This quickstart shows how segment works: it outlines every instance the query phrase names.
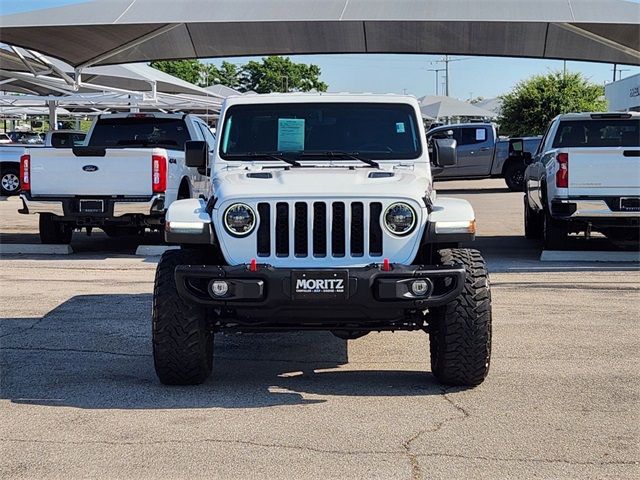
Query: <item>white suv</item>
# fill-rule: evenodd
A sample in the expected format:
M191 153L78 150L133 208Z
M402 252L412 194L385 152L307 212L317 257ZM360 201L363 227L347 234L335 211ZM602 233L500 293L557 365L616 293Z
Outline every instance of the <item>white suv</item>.
M193 384L205 381L212 369L213 334L228 331L328 330L341 338L354 339L372 331L416 330L430 333L432 371L442 383L456 385L477 385L483 381L489 369L491 330L491 300L485 263L478 251L458 248L458 243L475 238L475 215L465 200L437 197L432 187L429 156L418 104L414 97L389 95L323 95L296 94L246 96L227 99L221 113L208 199L179 200L171 205L166 216L166 240L183 248L165 253L157 267L153 307L153 348L156 371L163 384ZM435 142L436 162L446 166L455 162L455 140L442 139ZM199 142L186 143L187 163L204 165L207 159Z

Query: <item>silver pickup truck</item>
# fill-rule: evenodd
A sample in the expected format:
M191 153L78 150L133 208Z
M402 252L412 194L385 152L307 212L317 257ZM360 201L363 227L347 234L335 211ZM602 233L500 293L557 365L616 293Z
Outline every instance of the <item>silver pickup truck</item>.
M532 137L500 139L493 124L487 123L468 123L464 124L446 125L431 129L427 133L427 140L439 138L448 138L455 139L457 143L458 164L452 166L444 167L435 167L432 171L435 181L495 178L504 178L509 189L513 191L524 191L524 172L527 166L524 160L523 152L535 152L542 137Z

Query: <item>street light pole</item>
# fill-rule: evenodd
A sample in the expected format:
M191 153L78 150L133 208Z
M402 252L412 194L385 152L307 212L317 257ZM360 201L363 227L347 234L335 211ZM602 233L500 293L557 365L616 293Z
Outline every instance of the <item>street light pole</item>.
M438 73L446 70L442 69L429 69L426 71L431 71L435 72L435 94L437 97L438 93L438 83L439 77Z

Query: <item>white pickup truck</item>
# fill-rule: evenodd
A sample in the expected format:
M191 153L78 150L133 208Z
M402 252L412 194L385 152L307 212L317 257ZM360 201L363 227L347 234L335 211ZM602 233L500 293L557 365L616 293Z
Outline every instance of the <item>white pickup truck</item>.
M98 116L88 134L84 145L66 149L44 148L26 149L21 159L20 178L22 188L23 214L39 214L40 236L42 243L70 243L73 230L86 228L89 233L93 227L100 227L109 235L137 232L145 228L160 229L164 221L165 210L174 200L195 197L206 192L208 186L206 167L190 167L185 163L184 144L191 140L201 141L206 152L213 148L215 138L205 123L199 118L184 114L130 113L126 114L109 114Z
M551 122L535 155L527 160L529 164L525 173L526 190L524 200L525 234L527 238L543 238L545 249L561 249L566 246L569 234L584 232L588 237L593 230L605 234L614 244L638 243L640 230L640 112L624 113L588 113L560 115Z
M7 142L0 142L0 195L7 196L17 195L20 190L19 170L20 162L20 158L23 153L25 148L35 148L48 147L63 148L83 143L85 138L85 132L74 130L55 130L47 133L43 143L38 144L15 143L10 140ZM8 139L10 139L9 135L3 134ZM35 137L38 134L28 134Z

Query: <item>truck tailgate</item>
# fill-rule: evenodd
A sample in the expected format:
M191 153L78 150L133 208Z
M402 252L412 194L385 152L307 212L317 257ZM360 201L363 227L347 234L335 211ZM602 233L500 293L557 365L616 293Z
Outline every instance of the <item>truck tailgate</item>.
M33 196L81 195L94 196L114 195L133 196L150 196L152 192L152 149L107 149L104 156L76 156L71 149L42 148L28 151L31 156L31 192Z
M592 148L572 148L568 150L569 158L569 196L595 196L611 196L640 195L640 147L608 147Z

